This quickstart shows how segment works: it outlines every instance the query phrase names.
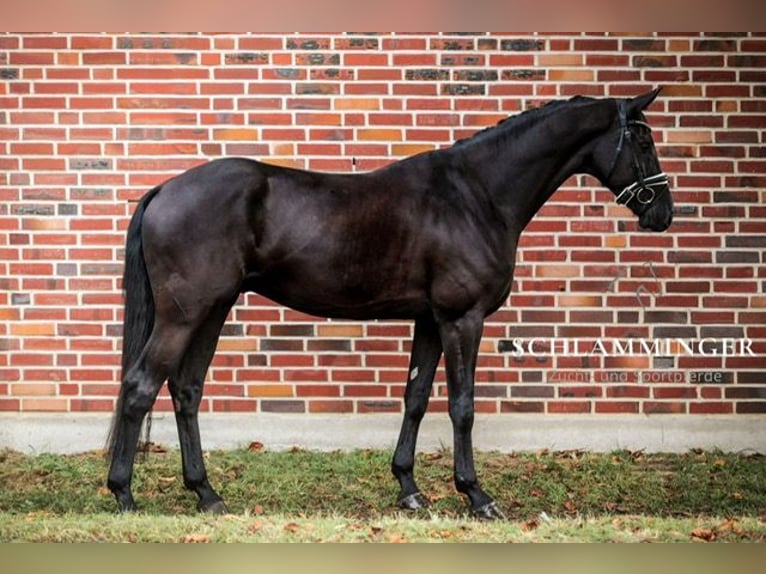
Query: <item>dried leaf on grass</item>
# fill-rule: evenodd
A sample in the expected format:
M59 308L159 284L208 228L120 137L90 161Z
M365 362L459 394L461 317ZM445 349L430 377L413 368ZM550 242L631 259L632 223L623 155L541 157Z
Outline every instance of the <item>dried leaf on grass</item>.
M539 521L534 519L522 523L520 527L523 532L529 532L534 530L538 528L539 526Z
M721 533L728 533L741 534L742 530L739 525L739 521L732 519L728 519L723 522L719 524L715 527L716 532Z
M259 520L255 521L249 525L247 530L249 534L254 534L261 531L264 527L264 523Z
M290 522L284 526L284 530L287 532L294 533L298 532L300 530L300 526L296 523L294 522Z
M187 535L182 538L181 542L186 543L207 543L210 541L210 537L208 534L198 533L193 533Z
M696 541L708 542L712 542L716 539L716 535L714 531L710 529L704 528L696 528L691 533L692 539Z
M140 443L138 446L138 452L158 454L164 454L168 452L168 450L166 446L151 441L147 443Z

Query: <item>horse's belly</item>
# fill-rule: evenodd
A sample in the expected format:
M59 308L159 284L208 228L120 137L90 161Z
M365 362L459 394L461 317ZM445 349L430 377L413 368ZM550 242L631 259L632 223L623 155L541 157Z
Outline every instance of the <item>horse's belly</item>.
M301 277L282 277L272 274L250 274L246 279L244 289L262 294L280 304L308 314L330 318L367 319L414 318L424 313L428 308L426 297L416 288L396 289L368 278L331 277L318 278L308 275Z

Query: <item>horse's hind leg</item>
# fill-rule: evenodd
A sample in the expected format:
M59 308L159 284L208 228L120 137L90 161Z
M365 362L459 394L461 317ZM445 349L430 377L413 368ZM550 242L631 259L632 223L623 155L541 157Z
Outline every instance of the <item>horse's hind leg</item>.
M184 483L187 488L194 491L199 497L198 509L202 511L223 514L228 512L224 502L211 486L208 480L202 453L201 442L198 421L198 412L203 393L204 379L214 353L220 332L231 305L231 303L216 308L196 333L183 359L176 375L169 380L169 389L172 395L182 455Z
M131 484L134 460L142 422L145 416L152 406L162 385L180 360L187 346L191 332L188 326L169 323L157 318L152 333L136 363L125 373L118 404L118 421L114 431L114 436L112 459L108 477L108 486L115 496L121 511L131 511L136 509L131 490Z
M443 350L437 327L431 316L416 320L407 385L405 392L405 412L400 434L392 463L392 471L400 483L399 505L403 508L414 510L426 506L428 501L420 492L414 480L414 459L417 436L422 419L427 409L434 375Z

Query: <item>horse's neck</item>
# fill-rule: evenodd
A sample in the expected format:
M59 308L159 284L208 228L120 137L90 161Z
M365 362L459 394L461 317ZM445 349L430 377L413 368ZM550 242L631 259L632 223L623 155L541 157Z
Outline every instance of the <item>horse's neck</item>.
M493 133L486 134L481 141L466 149L466 162L472 164L472 171L481 179L484 190L503 214L509 227L520 233L542 206L566 179L573 175L587 170L584 164L590 149L597 137L604 134L613 121L603 100L562 108L516 132L499 128Z

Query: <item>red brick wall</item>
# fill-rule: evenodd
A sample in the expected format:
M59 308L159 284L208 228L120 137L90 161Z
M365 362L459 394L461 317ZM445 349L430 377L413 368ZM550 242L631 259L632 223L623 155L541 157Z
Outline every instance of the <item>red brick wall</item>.
M370 169L418 151L444 146L506 116L560 96L634 96L660 83L667 88L650 113L665 170L672 176L679 213L669 233L639 233L633 217L590 177L572 178L548 203L523 235L513 293L508 305L488 320L477 377L477 408L484 413L766 413L766 147L766 36L753 34L693 35L481 34L278 35L0 35L0 411L110 411L118 387L121 307L120 280L124 233L134 200L164 179L208 159L237 154L318 170L333 170ZM395 322L332 322L308 317L250 294L235 307L210 372L203 409L215 411L367 412L400 410L411 326ZM508 351L512 337L656 338L749 337L759 357L580 357L516 358ZM440 372L431 409L445 410L445 384ZM713 380L699 385L700 374Z

